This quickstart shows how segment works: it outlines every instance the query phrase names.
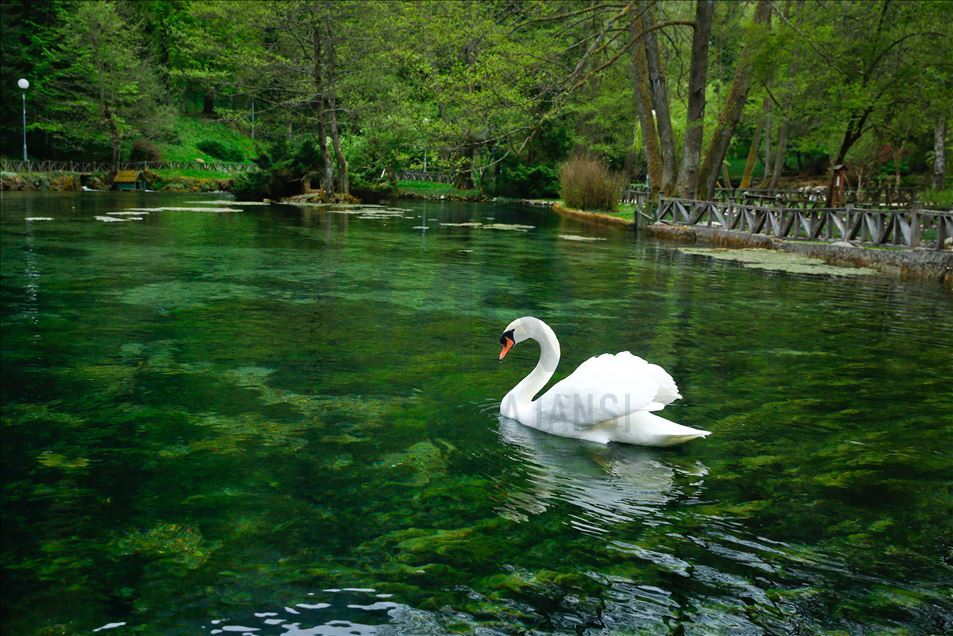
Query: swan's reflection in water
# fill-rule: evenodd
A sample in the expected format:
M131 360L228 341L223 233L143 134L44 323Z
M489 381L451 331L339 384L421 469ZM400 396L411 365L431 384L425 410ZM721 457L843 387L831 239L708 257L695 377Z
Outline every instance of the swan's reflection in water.
M656 515L660 509L673 500L693 497L700 488L708 468L697 460L671 455L665 451L622 445L603 445L550 435L525 426L510 418L499 416L499 433L502 441L515 452L515 458L525 467L526 486L514 486L498 509L499 514L512 520L525 521L531 516L540 514L562 501L579 509L567 517L567 522L578 530L589 533L603 533L613 524Z

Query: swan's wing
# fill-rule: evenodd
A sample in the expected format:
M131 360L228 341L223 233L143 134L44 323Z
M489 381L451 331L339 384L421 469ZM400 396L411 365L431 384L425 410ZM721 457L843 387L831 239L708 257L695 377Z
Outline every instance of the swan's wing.
M535 402L541 422L571 422L578 427L585 428L641 410L659 410L672 401L680 397L674 381L663 369L627 352L616 354L605 354L588 359L569 376L556 384Z

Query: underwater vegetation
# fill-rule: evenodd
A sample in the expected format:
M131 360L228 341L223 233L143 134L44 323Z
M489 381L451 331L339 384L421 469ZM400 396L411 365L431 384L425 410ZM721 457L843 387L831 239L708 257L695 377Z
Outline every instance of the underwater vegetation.
M4 206L2 214L2 346L3 631L17 634L130 633L292 633L312 629L425 634L497 632L508 633L945 633L953 627L950 568L952 383L953 301L945 290L869 277L824 276L723 265L661 245L605 234L599 243L560 238L586 235L586 229L523 207L416 202L386 219L284 206L243 208L241 213L156 212L136 223L100 224L92 218L143 204L101 196L71 209L55 197ZM715 432L709 439L674 450L595 445L549 436L497 417L499 398L535 363L537 352L515 350L502 368L497 362L499 328L526 312L546 316L566 344L566 370L595 352L628 349L671 369L686 399L670 406L672 419ZM158 195L151 207L197 206L192 195ZM532 231L485 232L488 223L533 226ZM56 219L28 230L21 218L36 214ZM412 230L426 215L431 231Z

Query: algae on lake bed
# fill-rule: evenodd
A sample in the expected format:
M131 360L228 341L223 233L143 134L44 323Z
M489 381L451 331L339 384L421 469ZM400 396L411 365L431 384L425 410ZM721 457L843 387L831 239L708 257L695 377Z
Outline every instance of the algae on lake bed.
M747 267L772 271L782 271L790 273L846 276L877 275L878 271L867 268L859 267L846 267L827 264L822 260L780 250L773 250L754 248L736 249L714 248L683 248L678 251L688 254L705 256L719 260L736 261Z

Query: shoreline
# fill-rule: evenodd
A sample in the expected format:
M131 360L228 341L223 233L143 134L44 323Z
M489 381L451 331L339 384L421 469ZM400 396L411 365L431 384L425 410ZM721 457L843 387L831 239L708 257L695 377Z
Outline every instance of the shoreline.
M7 172L0 174L0 191L9 192L19 191L26 192L55 192L82 191L84 185L96 190L109 191L112 185L107 174L103 173L64 172L15 173ZM206 178L182 176L163 178L155 173L149 189L161 192L183 192L204 193L225 191L231 192L232 178Z
M778 250L822 260L828 264L852 267L866 267L877 271L882 275L903 279L936 281L953 290L953 252L946 250L898 248L877 248L843 242L831 243L785 240L767 236L703 226L674 225L663 223L655 223L648 225L639 225L637 231L656 239L674 242L694 244L698 243L715 247L729 248ZM558 214L593 224L617 226L635 230L635 221L612 216L601 213L576 210L554 203L551 209Z

